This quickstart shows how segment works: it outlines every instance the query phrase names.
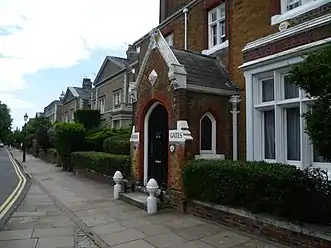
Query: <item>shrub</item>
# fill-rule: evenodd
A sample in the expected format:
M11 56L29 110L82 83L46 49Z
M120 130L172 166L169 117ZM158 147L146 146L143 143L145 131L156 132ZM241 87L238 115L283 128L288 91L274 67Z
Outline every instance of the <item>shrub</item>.
M88 130L101 126L100 125L100 110L86 109L78 109L74 114L75 122L82 124L83 124L87 131Z
M94 152L88 151L90 152L75 152L71 154L71 159L72 167L82 169L89 169L99 173L105 174L112 177L117 170L121 171L124 176L129 176L130 161L130 157L125 155L118 155L110 154L102 152Z
M57 123L55 127L56 133L56 149L62 163L63 168L69 171L73 170L70 166L70 153L79 150L80 147L83 142L84 144L85 135L86 131L83 125L75 123Z
M272 164L264 162L221 161L217 160L213 161L205 160L190 160L183 171L183 182L185 192L189 198L235 207L243 208L255 213L266 213L291 220L303 222L313 222L323 224L329 224L331 221L331 186L325 177L324 172L318 169L307 170L303 171L294 166L281 164ZM318 211L315 210L318 205Z
M103 148L104 146L104 151L111 154L130 155L130 142L128 137L124 136L115 136L113 137L108 138L104 141Z
M86 151L94 151L103 152L104 150L103 146L104 140L117 134L115 130L110 128L103 128L105 129L94 130L94 132L91 131L86 139L86 145L85 143L86 148L90 148ZM87 150L85 149L84 149L85 151Z
M33 140L35 140L36 136L36 134L32 133L34 134L28 134L25 138L25 144L26 148L32 148L33 146Z
M57 150L54 148L49 148L49 150L48 148L46 152L54 155L58 155Z

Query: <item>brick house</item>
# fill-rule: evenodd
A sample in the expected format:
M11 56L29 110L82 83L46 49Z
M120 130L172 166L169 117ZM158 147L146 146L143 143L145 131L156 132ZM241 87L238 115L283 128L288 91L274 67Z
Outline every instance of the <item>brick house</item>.
M133 80L134 72L133 67L135 64L130 62L136 62L137 52L129 49L127 52L127 59L113 56L107 56L104 61L93 83L94 87L92 91L91 97L92 109L100 109L102 124L116 128L128 128L132 123L132 107L128 92L129 86L129 82Z
M91 107L90 104L90 100L92 87L92 83L91 79L87 78L83 78L82 85L82 87L68 87L62 101L62 105L61 109L60 120L64 122L73 122L74 120L74 114L76 110L81 109L88 109Z
M266 5L274 5L274 11L268 15L268 26L273 27L265 36L248 42L243 49L243 63L239 67L244 72L246 88L246 110L247 160L264 160L292 164L303 169L311 166L315 166L330 170L331 164L324 160L313 147L308 136L304 131L305 123L301 115L310 109L313 100L308 98L305 92L289 82L287 77L289 66L303 61L302 55L321 48L331 42L331 0L301 1L297 0L293 1L280 0L272 1L264 1Z
M232 159L233 151L232 132L233 124L230 112L231 108L230 99L239 94L237 85L230 79L229 54L228 16L229 6L223 1L201 1L196 0L188 1L162 1L160 3L160 22L159 26L133 44L139 54L137 68L138 73L134 82L129 85L133 103L133 133L131 138L132 146L132 176L145 185L150 178L155 178L162 187L167 188L172 200L180 199L182 187L181 182L181 175L185 161L189 158Z

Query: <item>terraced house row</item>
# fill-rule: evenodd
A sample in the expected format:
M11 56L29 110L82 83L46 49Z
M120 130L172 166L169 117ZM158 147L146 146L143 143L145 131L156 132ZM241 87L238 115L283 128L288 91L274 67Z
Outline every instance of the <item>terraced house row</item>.
M186 159L193 156L197 159L206 158L261 160L293 164L301 168L316 166L328 169L331 165L317 154L304 130L305 124L301 115L309 109L313 100L309 99L304 91L287 81L288 67L303 60L302 55L324 47L331 41L331 0L160 0L160 24L128 47L126 59L107 55L93 83L83 84L82 88L69 87L61 100L58 116L51 118L68 121L72 120L72 113L78 108L87 108L100 109L104 123L116 128L133 125L132 146L132 168L133 176L145 184L152 177L176 194L176 188L180 193L181 183L180 176Z

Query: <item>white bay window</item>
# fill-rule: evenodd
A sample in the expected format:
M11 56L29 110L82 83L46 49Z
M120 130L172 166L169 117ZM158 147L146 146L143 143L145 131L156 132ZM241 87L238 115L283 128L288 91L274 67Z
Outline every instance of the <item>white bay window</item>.
M307 134L305 132L305 121L302 114L310 110L313 100L307 98L306 93L288 80L288 67L251 75L250 88L247 92L252 92L251 97L248 101L247 123L248 129L251 127L252 133L247 133L247 146L248 160L263 160L273 162L285 163L295 165L300 168L305 168L309 166L316 166L331 169L331 164L327 162L315 152ZM252 112L248 112L250 108L249 103L252 107Z

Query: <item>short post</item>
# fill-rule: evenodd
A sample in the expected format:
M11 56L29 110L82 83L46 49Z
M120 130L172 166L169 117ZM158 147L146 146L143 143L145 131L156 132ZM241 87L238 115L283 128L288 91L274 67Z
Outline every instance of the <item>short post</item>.
M238 131L237 133L238 127L238 119L237 117L239 113L238 108L238 106L241 101L240 96L238 95L233 95L229 101L232 105L232 111L230 111L232 115L233 133L233 159L235 162L238 158Z
M150 214L155 214L157 211L157 199L155 195L159 187L155 179L154 180L153 178L149 180L146 186L146 189L149 194L148 198L147 199L147 213Z
M114 183L115 181L114 190L114 199L119 199L119 193L120 193L122 189L122 185L120 184L122 184L123 176L121 172L120 171L116 171L113 177Z

